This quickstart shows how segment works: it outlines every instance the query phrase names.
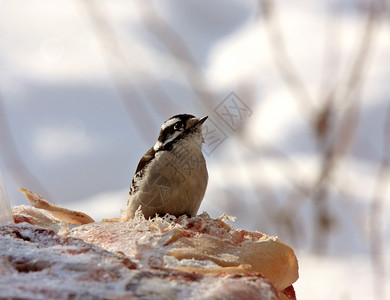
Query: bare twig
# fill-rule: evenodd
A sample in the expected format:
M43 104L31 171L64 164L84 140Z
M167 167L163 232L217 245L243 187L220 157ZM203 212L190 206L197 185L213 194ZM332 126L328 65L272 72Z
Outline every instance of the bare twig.
M317 191L314 198L316 205L317 217L319 221L317 224L317 237L322 236L315 241L317 251L323 248L326 241L326 237L325 233L329 232L331 223L330 216L325 203L329 180L333 175L337 168L338 162L346 152L354 138L357 127L361 99L357 94L361 86L364 71L368 62L370 50L374 42L374 35L375 29L380 20L379 7L382 7L381 0L371 2L368 10L363 33L359 40L354 62L347 77L347 87L345 93L336 97L335 93L330 93L331 97L327 98L324 112L327 112L327 118L334 118L337 110L342 110L339 124L335 121L321 135L317 129L317 141L320 149L325 149L320 176L314 189ZM329 146L324 148L324 144Z
M144 23L146 27L169 51L176 60L184 75L189 85L195 94L199 98L199 102L203 105L206 110L210 112L214 109L217 102L211 90L208 86L200 69L188 46L169 24L162 18L159 15L154 7L152 2L148 2L140 1L139 4L140 10L143 16Z
M286 43L280 27L280 23L277 18L276 5L273 1L267 0L260 0L258 12L260 17L264 18L266 27L267 34L272 51L271 50L276 67L285 83L295 97L294 98L309 122L311 124L313 115L312 113L315 109L315 107L304 83L300 78L299 74L295 67L287 49Z
M330 84L322 84L321 91L322 105L319 109L315 107L304 83L299 77L298 71L294 67L293 61L289 55L277 16L275 4L269 0L259 0L260 16L264 19L276 67L285 83L293 95L302 112L307 118L319 150L322 155L320 173L317 181L312 188L312 196L315 203L317 228L315 236L321 237L314 241L317 249L322 249L327 240L325 233L329 233L333 222L327 203L329 185L334 180L333 175L337 168L338 162L347 151L353 140L357 126L360 106L360 98L357 93L363 79L363 75L367 65L370 52L374 39L374 30L378 24L377 19L379 12L384 5L383 0L379 0L371 2L362 34L359 40L356 52L350 69L346 76L346 87L343 94L338 93L338 83ZM325 47L330 47L328 42Z
M133 57L143 57L142 53L138 53L133 49L129 49L125 52L121 47L119 38L110 23L106 11L108 10L103 7L104 3L100 1L91 0L93 1L77 0L75 4L82 4L93 26L96 36L100 42L104 53L104 59L109 70L115 87L130 118L144 142L149 144L147 137L155 136L155 129L159 124L153 124L153 118L149 117L145 118L151 108L157 115L163 114L165 119L172 112L174 105L172 101L151 74L138 70L137 75L131 74L133 69L128 62L126 53L130 52ZM148 107L137 91L143 92L153 104Z
M367 64L370 54L369 56L372 47L374 38L375 30L379 24L382 19L383 10L386 5L386 0L373 0L369 2L369 8L367 12L366 20L361 38L360 38L355 57L349 74L347 78L346 83L347 89L344 95L339 97L344 100L345 104L348 106L349 102L353 101L354 97L353 98L354 92L361 82L362 81L364 72L367 66Z
M324 46L322 70L321 79L318 98L323 100L324 104L332 101L328 99L332 99L336 96L340 83L339 77L340 73L340 56L341 50L342 30L342 24L339 24L344 20L341 17L340 20L335 26L333 16L327 13L325 16L325 25Z

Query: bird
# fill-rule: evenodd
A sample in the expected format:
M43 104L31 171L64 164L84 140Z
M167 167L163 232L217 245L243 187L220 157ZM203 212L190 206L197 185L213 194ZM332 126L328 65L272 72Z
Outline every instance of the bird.
M145 218L152 218L157 215L162 216L169 214L177 217L184 215L191 217L196 216L206 190L208 181L208 173L205 159L202 152L202 145L204 141L202 130L202 125L208 117L197 118L190 114L178 114L168 119L162 124L158 138L154 146L149 149L139 162L131 183L126 209L122 213L122 219L126 221L134 218L136 210L140 207Z

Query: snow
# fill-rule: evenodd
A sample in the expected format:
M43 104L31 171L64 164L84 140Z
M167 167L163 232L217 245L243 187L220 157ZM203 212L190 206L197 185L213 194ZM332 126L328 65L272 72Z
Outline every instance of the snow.
M297 294L297 298L302 300L319 299L375 299L376 294L374 290L374 282L378 280L373 274L370 261L367 255L358 254L345 256L328 257L316 256L310 253L297 253L300 266L300 278L294 286ZM380 283L387 292L390 292L390 280L383 278ZM390 265L387 261L387 270L390 270Z

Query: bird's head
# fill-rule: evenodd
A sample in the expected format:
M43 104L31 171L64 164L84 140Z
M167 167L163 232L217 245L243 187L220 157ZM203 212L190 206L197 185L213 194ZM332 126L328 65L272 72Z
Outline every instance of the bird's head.
M180 114L172 117L163 123L159 135L158 139L156 143L153 147L155 151L162 150L167 150L171 149L177 143L185 139L194 139L194 142L198 140L202 141L202 125L206 120L209 117L207 116L200 118L196 118L195 116L187 114Z

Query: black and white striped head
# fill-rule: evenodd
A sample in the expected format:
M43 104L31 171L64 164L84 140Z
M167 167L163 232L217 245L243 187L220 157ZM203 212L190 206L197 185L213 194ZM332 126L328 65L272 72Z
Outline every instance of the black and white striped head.
M180 114L172 117L163 123L160 132L158 139L156 143L153 148L155 151L164 150L171 150L174 145L179 141L188 138L200 138L202 141L202 125L208 116L201 118L196 118L195 116L187 114Z

